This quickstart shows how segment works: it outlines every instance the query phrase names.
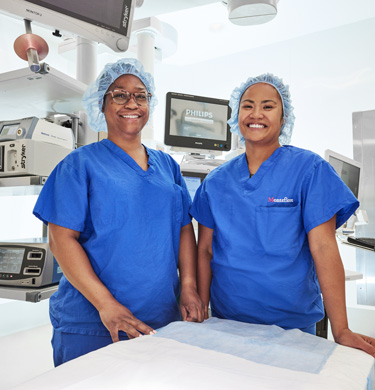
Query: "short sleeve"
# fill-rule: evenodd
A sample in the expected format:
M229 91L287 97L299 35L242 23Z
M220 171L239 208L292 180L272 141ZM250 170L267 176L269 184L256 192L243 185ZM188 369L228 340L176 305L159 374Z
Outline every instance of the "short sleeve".
M190 210L191 216L197 220L201 224L209 228L213 229L215 224L214 225L214 220L209 203L206 190L206 182L204 181L199 187L196 192L192 206Z
M86 175L82 173L79 174L71 165L62 160L55 168L47 180L38 198L33 211L34 215L46 224L51 223L77 231L83 231L85 227L85 222L88 211L88 189Z
M183 211L182 226L184 226L190 223L192 218L191 217L189 213L190 208L192 203L190 195L186 186L186 184L180 173L181 179L181 183L180 185L182 189L183 207Z
M307 233L315 227L326 222L336 215L336 228L340 227L345 222L346 222L359 206L359 203L352 192L337 174L330 164L323 160L317 162L312 172L303 184L303 201L302 210L305 229Z
M181 188L182 198L182 202L183 212L181 226L185 226L191 222L191 217L189 213L192 201L184 179L183 179L179 165L177 163L171 156L167 155L173 167L175 184L176 184Z

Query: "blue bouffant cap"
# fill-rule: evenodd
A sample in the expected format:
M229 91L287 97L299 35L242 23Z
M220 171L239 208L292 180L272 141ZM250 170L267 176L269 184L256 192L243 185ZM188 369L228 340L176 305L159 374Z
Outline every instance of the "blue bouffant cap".
M139 78L145 86L148 92L152 94L149 104L149 111L151 115L157 102L155 91L154 79L152 75L144 70L142 63L133 58L123 58L114 63L107 63L104 68L95 81L90 84L83 96L82 101L83 107L85 108L88 118L88 123L91 129L98 132L101 131L107 131L107 126L104 114L102 111L104 96L111 84L118 78L124 75L130 74Z
M291 103L291 99L289 89L289 87L283 83L282 79L279 78L270 73L266 73L259 76L250 78L245 82L240 85L240 87L235 88L232 93L230 99L229 104L232 110L231 117L228 121L231 132L240 136L240 140L243 144L245 141L240 131L238 121L239 106L241 98L244 92L251 86L258 83L265 83L274 87L280 95L283 106L283 113L284 123L281 129L279 139L280 145L286 145L290 143L294 125L295 117L293 113L294 108Z

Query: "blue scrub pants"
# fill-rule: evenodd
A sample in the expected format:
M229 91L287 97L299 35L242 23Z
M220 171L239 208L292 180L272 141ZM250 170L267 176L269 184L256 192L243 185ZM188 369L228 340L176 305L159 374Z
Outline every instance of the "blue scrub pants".
M78 357L106 346L112 344L112 340L110 336L100 336L76 334L61 332L54 329L53 334L52 341L54 365L56 367L62 364ZM120 340L128 340L126 336L119 335Z
M301 329L300 330L307 333L314 335L316 335L316 324L314 324L309 327Z

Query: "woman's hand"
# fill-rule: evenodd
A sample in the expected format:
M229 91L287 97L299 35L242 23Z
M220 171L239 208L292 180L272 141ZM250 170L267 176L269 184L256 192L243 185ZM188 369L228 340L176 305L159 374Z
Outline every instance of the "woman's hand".
M336 220L336 215L328 221L314 228L308 233L309 245L315 264L317 274L323 297L324 304L330 321L333 336L336 342L343 345L362 350L375 357L375 339L367 336L351 332L348 326L345 298L345 274L342 262L340 256L335 236Z
M179 265L181 287L180 302L180 309L183 321L198 322L202 322L204 319L204 305L199 296L197 290L196 274L197 258L197 250L194 232L191 222L181 229L180 238Z
M126 307L122 305L117 301L113 300L113 302L107 304L99 310L99 314L102 322L107 329L110 333L113 342L119 341L119 337L118 332L122 331L126 332L129 339L142 336L143 334L147 335L151 335L156 333L156 331L135 317Z
M204 304L201 300L195 288L191 287L183 287L181 291L179 305L180 303L180 309L183 321L197 322L201 322L205 319L204 312L205 309Z
M154 334L154 330L133 316L133 314L125 307L115 300L110 292L98 277L94 271L85 251L78 241L81 232L71 230L60 226L49 223L49 239L51 250L63 271L65 276L73 286L85 296L95 307L98 311L103 323L110 333L113 342L119 341L118 332L121 330L127 333L129 338L139 337L143 334Z
M367 353L374 357L375 357L375 339L371 337L356 333L353 332L348 329L343 329L339 334L335 336L335 341L339 344L350 347L362 350Z

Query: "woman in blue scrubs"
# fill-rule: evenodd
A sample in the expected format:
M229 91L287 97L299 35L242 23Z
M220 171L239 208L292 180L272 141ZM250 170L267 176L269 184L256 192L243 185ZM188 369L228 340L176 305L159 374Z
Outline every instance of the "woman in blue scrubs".
M205 304L206 319L209 301L213 316L251 323L277 325L286 329L297 328L315 335L315 324L324 317L322 296L336 342L375 354L375 339L351 332L348 327L345 302L345 276L335 237L335 229L343 224L358 207L358 201L328 163L312 152L288 145L290 141L294 120L289 90L280 79L269 73L250 79L234 90L230 100L232 115L229 122L232 132L239 134L247 152L217 168L207 176L195 195L191 214L199 223L198 264L198 291Z
M191 201L177 163L167 154L147 148L141 142L141 132L148 121L156 102L153 77L143 69L142 64L134 59L122 59L113 64L107 64L97 80L88 87L83 100L92 130L108 132L108 138L77 149L59 163L46 182L35 207L34 214L48 225L50 247L64 274L57 292L50 298L50 316L54 331L52 342L55 366L119 340L154 334L155 330L175 320L203 321L204 308L196 290L196 247L189 209ZM180 283L176 269L180 270Z

